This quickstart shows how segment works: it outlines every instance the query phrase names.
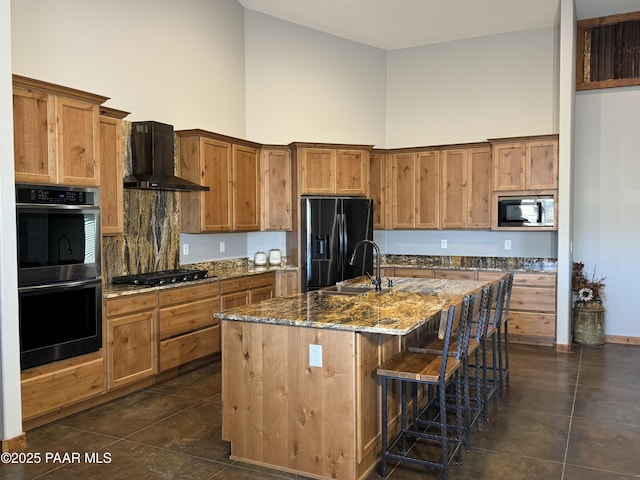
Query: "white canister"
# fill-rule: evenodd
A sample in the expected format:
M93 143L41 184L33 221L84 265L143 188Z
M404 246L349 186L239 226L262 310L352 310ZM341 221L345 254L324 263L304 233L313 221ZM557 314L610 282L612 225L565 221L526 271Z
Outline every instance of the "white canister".
M274 248L269 251L269 264L272 265L280 265L281 263L281 251L278 249Z
M254 264L257 266L263 266L267 264L267 257L265 253L266 252L259 251L255 254L254 259Z

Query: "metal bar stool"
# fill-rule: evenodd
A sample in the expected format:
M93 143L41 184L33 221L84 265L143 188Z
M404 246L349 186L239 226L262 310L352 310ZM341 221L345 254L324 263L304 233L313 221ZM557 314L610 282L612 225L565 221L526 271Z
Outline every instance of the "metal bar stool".
M482 384L481 369L475 369L473 382L470 382L469 369L469 359L471 354L476 354L480 346L480 342L487 316L486 311L488 295L488 288L484 286L478 300L475 295L469 296L468 319L472 333L469 335L467 345L463 347L462 356L463 368L462 377L463 381L465 429L465 446L467 450L471 450L470 432L471 426L478 420L478 431L482 427L481 422L482 400L481 389L477 387ZM430 334L420 340L418 344L411 345L408 350L415 353L436 354L442 354L444 346L442 339L438 338L437 334ZM449 345L449 356L455 355L458 340L457 336ZM472 400L470 396L470 386L475 386L475 394ZM473 399L473 408L471 404Z
M513 285L514 275L512 271L505 275L506 279L504 298L504 302L501 317L501 325L497 330L498 355L499 389L500 398L504 398L504 386L508 387L510 382L509 373L509 352L508 329L508 317L511 295Z
M461 449L463 432L462 417L461 392L462 351L465 341L459 341L454 356L447 355L454 332L458 332L459 339L469 335L470 325L467 314L469 301L465 296L462 302L444 311L442 321L447 321L444 336L444 349L441 355L422 354L404 351L398 353L377 368L377 373L381 380L382 394L382 439L381 474L385 479L387 475L387 461L395 460L441 469L444 480L448 479L448 464L454 457L461 461ZM418 417L412 418L410 425L407 420L407 384L411 384L415 390L421 385L437 388L437 401L427 403L418 416L425 416L430 407L435 406L437 410L435 417L423 418L418 423ZM389 381L399 381L401 386L401 407L400 430L391 443L388 442L387 398ZM429 460L412 455L414 441L418 443L425 442L438 445L441 451L440 459ZM452 426L447 423L447 415L446 388L451 385L456 391L456 423ZM407 439L413 440L407 449Z
M482 414L479 414L478 423L479 431L481 428L482 418L488 419L488 402L491 396L495 394L497 388L499 376L497 366L495 352L495 348L491 348L492 356L492 362L488 363L487 356L489 351L488 344L488 339L495 339L495 329L494 325L495 319L496 307L500 302L501 278L492 282L486 287L485 297L481 307L482 322L478 324L476 332L476 337L479 341L479 347L474 352L473 363L469 363L469 368L475 371L474 381L471 385L475 388L476 400L480 397L479 403ZM491 370L491 376L489 379L488 370ZM493 403L497 402L495 395Z
M482 365L491 370L491 377L486 376L484 388L484 398L485 418L488 418L487 407L489 399L493 396L494 405L497 405L498 396L500 391L501 377L502 354L500 352L501 348L498 339L498 333L502 327L502 319L508 280L508 275L503 275L498 281L494 296L490 300L490 310L492 310L492 317L488 323L486 335L485 339L482 345ZM490 366L487 362L487 353L489 349L488 342L491 342L491 353L492 357Z

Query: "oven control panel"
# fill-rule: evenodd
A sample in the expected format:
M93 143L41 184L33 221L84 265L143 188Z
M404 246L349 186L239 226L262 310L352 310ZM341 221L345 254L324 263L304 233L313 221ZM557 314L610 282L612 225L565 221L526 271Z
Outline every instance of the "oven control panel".
M97 197L98 193L97 189L84 188L52 187L16 186L16 203L29 204L49 204L72 205L97 205L98 201Z

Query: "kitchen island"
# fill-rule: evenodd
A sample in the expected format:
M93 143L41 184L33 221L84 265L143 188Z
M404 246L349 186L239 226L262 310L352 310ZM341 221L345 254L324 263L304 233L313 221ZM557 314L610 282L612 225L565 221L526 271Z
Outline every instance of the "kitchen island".
M476 281L392 278L393 286L376 293L372 288L359 291L366 279L358 279L332 291L319 291L279 298L216 313L221 320L222 360L222 438L231 443L231 458L316 478L363 479L377 464L380 440L380 395L376 373L377 366L429 329L439 328L443 309L470 293L479 291L486 282ZM395 406L392 401L389 419L395 418Z

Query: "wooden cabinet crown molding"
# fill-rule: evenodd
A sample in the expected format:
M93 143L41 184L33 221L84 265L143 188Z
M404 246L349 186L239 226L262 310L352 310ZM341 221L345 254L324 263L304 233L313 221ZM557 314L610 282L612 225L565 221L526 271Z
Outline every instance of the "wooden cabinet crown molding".
M200 137L207 138L224 142L258 149L262 148L262 144L239 138L229 136L201 129L187 129L185 130L178 130L174 133L179 137Z
M541 134L539 135L522 136L510 137L504 137L487 139L490 144L505 143L525 142L532 141L539 141L552 140L559 141L559 134Z
M109 97L104 96L68 87L31 78L13 74L12 78L14 86L21 87L33 91L37 91L55 94L79 100L91 102L99 105L109 100Z
M300 142L292 142L288 145L290 149L307 148L330 149L353 150L372 150L374 145L352 144L326 143Z

